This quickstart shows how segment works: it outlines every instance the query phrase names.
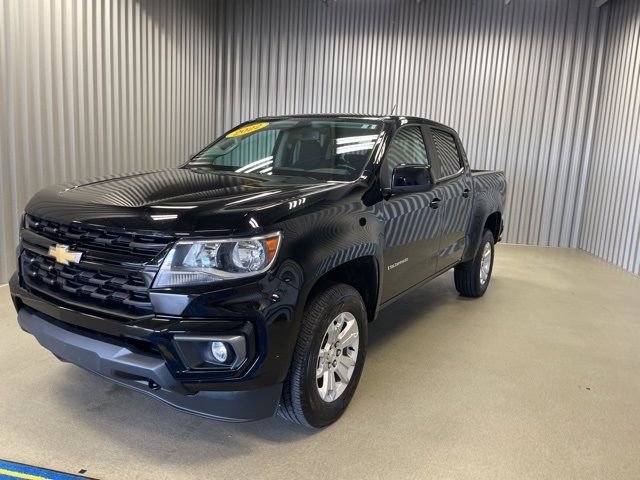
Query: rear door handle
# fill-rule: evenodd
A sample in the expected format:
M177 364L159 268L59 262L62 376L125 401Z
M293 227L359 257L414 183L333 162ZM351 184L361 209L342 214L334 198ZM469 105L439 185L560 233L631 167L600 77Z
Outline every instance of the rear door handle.
M467 198L469 197L470 191L468 188L466 188L463 190L462 197Z
M439 208L440 201L442 201L437 197L432 200L431 199L430 205L429 203L430 208L435 209Z

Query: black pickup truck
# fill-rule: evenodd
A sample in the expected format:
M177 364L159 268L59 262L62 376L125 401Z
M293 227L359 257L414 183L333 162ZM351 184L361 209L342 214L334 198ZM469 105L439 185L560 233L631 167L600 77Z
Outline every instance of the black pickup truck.
M143 392L184 411L216 419L242 421L259 419L278 413L288 419L310 427L324 427L339 418L354 394L365 361L368 323L374 320L382 307L453 267L456 288L462 296L481 297L490 283L495 243L500 240L506 183L502 172L472 171L457 133L448 127L421 118L307 115L261 118L240 125L214 141L181 167L71 183L40 190L27 205L21 226L17 271L9 283L20 326L59 359L75 364L119 384Z

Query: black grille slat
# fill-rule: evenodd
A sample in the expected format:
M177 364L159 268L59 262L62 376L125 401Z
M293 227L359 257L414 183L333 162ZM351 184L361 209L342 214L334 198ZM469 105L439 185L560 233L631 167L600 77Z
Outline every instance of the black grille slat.
M89 294L90 297L94 299L96 299L102 302L106 302L109 299L110 295L111 294L107 294L101 293L96 291Z
M60 282L59 284L62 289L63 290L74 295L78 294L78 287L73 285L68 282Z
M26 229L59 243L76 246L80 249L97 250L122 254L130 254L150 260L162 251L174 238L165 234L135 233L126 233L110 231L107 229L79 224L65 225L55 222L38 218L31 215L26 215Z
M77 265L64 265L56 263L54 259L26 249L21 253L21 264L24 280L29 287L57 299L76 305L80 304L86 309L102 312L107 312L112 316L131 318L138 318L151 315L153 311L147 288L140 273L124 270L118 274Z
M146 242L138 240L129 242L129 246L134 249L145 250L149 249L156 251L161 251L167 245L162 243L152 242Z
M55 285L56 283L56 279L48 275L48 272L42 269L39 269L34 277L35 278L41 278L42 281L47 284L51 286Z
M69 238L75 241L79 241L80 240L85 239L89 236L85 233L79 233L69 230L68 229L65 233L65 237Z
M80 287L79 292L86 295L90 295L95 292L98 291L98 287L94 286L84 285Z
M75 280L75 279L77 275L76 273L71 273L67 272L62 269L58 269L58 276L67 280Z

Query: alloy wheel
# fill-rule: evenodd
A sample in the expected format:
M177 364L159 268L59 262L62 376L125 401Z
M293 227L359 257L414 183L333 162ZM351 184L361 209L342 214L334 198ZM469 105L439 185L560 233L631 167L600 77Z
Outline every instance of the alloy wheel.
M492 250L490 242L485 243L482 255L480 267L480 282L483 286L488 280L491 268L492 260Z
M358 323L354 315L349 312L342 312L331 321L323 337L318 355L316 370L316 385L321 399L326 402L333 402L344 393L354 372L357 360L359 345L359 332Z

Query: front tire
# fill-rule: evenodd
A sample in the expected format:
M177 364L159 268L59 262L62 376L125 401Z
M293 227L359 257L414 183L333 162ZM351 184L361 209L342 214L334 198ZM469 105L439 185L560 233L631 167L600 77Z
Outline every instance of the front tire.
M479 248L474 259L460 264L455 267L454 274L455 285L460 295L468 297L481 297L486 291L490 282L492 272L494 256L494 238L493 233L486 228L483 233L482 240Z
M336 421L346 409L354 393L360 378L365 360L367 336L367 316L364 303L359 293L351 286L344 284L331 284L311 299L305 311L290 370L283 387L282 397L278 410L279 416L307 427L322 428Z

